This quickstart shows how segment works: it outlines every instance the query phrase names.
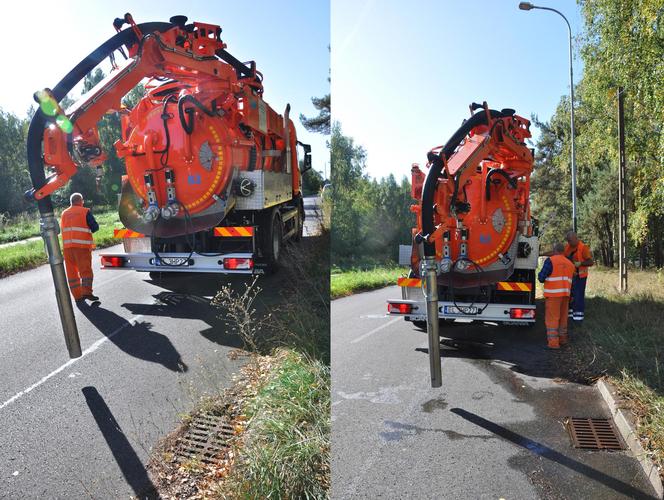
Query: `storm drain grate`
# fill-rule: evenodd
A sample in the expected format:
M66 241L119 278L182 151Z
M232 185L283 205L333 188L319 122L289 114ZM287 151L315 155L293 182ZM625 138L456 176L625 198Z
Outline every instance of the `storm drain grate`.
M620 439L617 435L613 424L609 419L595 418L582 418L568 417L565 421L568 430L573 443L574 447L579 448L595 450L623 450L624 447Z
M228 448L228 442L234 434L233 428L229 422L228 417L221 415L215 415L204 413L194 417L188 429L184 435L178 439L177 456L178 460L197 459L205 463L214 463Z

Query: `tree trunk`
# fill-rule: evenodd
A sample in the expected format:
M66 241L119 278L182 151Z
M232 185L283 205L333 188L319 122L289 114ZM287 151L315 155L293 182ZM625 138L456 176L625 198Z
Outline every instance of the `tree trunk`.
M655 267L659 268L663 267L664 255L663 256L662 234L663 226L661 217L654 217L653 223L654 229L654 236L655 240L654 245L654 257Z
M603 218L604 225L606 238L605 239L606 254L604 258L604 265L613 268L614 266L614 259L613 236L613 232L611 226L610 216L606 214Z

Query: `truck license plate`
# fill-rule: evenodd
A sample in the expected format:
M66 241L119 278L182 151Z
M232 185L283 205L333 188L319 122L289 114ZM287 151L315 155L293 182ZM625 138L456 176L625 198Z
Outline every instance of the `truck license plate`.
M182 266L186 264L188 260L186 257L162 257L159 259L155 259L155 266Z
M476 315L478 312L478 308L474 306L462 306L458 307L454 306L444 306L444 314L461 315Z

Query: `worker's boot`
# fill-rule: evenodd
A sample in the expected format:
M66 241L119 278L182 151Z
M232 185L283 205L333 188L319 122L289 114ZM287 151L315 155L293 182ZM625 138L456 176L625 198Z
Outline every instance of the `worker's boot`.
M98 301L100 300L99 297L92 294L89 294L85 296L81 299L85 299L93 301Z
M557 329L547 329L547 349L560 349L560 338Z

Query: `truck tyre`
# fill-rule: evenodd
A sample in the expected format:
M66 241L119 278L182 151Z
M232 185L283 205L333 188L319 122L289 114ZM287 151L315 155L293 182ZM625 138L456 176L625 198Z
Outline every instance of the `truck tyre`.
M293 237L294 241L298 242L302 239L303 235L304 222L305 216L303 202L300 197L298 204L298 212L295 223L296 225L296 231Z
M264 231L262 241L262 250L263 256L267 265L267 271L271 273L275 272L278 268L283 242L283 231L281 219L278 209L273 209L264 220L263 225Z

